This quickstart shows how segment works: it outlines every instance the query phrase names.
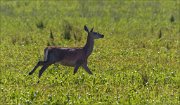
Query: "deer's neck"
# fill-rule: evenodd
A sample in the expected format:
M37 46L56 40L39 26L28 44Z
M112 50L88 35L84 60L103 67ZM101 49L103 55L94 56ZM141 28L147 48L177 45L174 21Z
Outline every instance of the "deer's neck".
M92 38L88 35L86 44L85 45L83 49L85 52L87 58L91 53L92 53L94 45L94 39Z

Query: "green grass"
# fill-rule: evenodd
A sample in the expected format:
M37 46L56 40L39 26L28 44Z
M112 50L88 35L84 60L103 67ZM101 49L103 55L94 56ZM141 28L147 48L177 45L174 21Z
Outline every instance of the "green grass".
M154 105L178 105L180 102L180 46L179 42L180 40L180 9L179 7L180 3L178 0L138 1L125 1L121 0L103 1L84 1L82 0L66 1L11 1L0 0L0 51L0 105L13 104L22 104L62 105L66 104L83 105L114 105L118 104L125 105L143 105L147 104ZM82 27L86 24L89 28L94 27L94 30L106 35L104 39L96 40L94 50L88 61L89 67L94 75L87 74L84 69L80 68L75 76L73 73L73 68L57 65L50 66L43 74L39 84L35 84L38 80L38 69L33 75L29 76L28 74L39 60L43 60L43 50L48 45L55 45L65 47L71 47L84 46L87 36ZM53 33L54 40L50 39L50 29Z

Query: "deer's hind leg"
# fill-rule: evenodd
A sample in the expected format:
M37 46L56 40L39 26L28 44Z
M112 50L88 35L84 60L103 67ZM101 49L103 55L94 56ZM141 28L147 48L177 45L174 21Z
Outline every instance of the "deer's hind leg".
M44 63L43 67L40 69L39 74L39 79L41 77L43 73L51 64L52 63L46 63L48 62Z
M36 65L30 73L29 71L29 75L32 75L38 67L44 65L45 62L43 61L39 61Z
M47 62L48 54L48 48L45 48L44 51L44 61L39 61L36 65L30 73L29 71L29 75L32 75L38 67L43 65Z

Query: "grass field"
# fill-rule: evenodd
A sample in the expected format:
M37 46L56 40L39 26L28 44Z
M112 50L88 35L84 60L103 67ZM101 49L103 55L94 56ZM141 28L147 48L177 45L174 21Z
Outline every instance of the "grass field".
M1 0L0 3L0 86L0 105L47 105L62 105L66 104L81 105L154 105L176 105L180 104L180 28L180 1L176 0L158 0L134 1L114 0L110 1L102 0L96 0L87 1L83 0L53 1L43 1L39 0L35 1L26 0L22 1L16 0ZM39 84L37 84L38 78L38 72L40 68L31 76L27 75L31 71L38 61L43 59L43 51L46 46L51 45L66 47L77 47L84 46L86 40L87 34L83 29L86 24L89 28L94 27L94 30L105 35L105 38L95 41L95 47L93 52L88 61L88 65L94 75L89 75L84 69L80 68L75 76L73 73L73 68L59 65L52 65L43 74ZM50 36L50 30L52 30L54 41Z

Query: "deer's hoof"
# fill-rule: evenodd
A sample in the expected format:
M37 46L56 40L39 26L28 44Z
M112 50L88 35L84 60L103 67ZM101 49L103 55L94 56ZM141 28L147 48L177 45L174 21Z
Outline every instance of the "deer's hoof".
M32 75L34 73L30 72L29 71L29 75Z

